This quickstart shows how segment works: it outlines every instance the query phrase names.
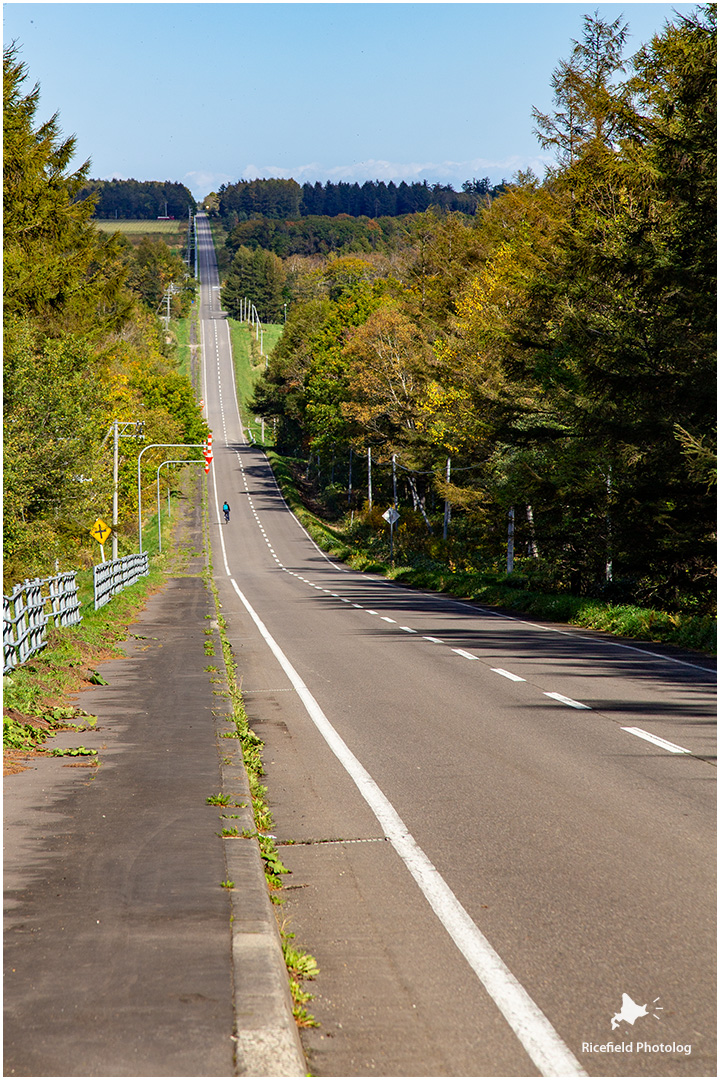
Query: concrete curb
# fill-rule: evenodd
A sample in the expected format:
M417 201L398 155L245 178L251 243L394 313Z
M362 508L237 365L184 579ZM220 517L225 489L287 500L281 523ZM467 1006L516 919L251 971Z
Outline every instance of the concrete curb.
M232 915L231 927L237 1076L301 1077L309 1074L292 1009L288 975L282 951L278 926L269 896L257 840L230 836L223 841L228 880L236 884L229 892ZM225 719L216 717L223 794L228 795L239 805L220 808L222 813L239 815L231 818L220 817L220 828L229 827L255 832L248 779L239 740L219 737L233 730Z

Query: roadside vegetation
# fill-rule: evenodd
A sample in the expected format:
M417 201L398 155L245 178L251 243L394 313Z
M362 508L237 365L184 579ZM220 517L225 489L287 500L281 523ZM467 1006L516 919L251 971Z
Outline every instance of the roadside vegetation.
M472 215L440 205L398 217L393 239L355 248L336 238L325 251L283 253L281 226L312 221L310 191L275 181L243 182L221 192L211 205L225 266L223 302L229 311L247 294L267 320L287 309L287 321L265 369L253 362L254 393L245 406L250 416L266 417L265 434L321 533L357 565L385 565L398 580L624 635L713 650L716 607L716 26L714 5L674 19L633 56L626 55L627 27L587 15L568 56L552 73L554 110L534 113L539 142L555 154L555 165L542 180L526 171L476 203ZM383 511L396 502L400 514L391 561ZM342 228L369 225L351 212ZM372 464L372 499L368 481L368 453Z
M223 827L221 836L254 840L257 842L271 901L279 909L282 905L282 877L289 872L282 862L274 838L270 832L273 825L272 813L266 800L267 789L262 780L265 774L262 757L263 743L250 726L237 674L237 664L227 634L227 624L222 612L217 589L212 573L212 564L209 560L206 575L206 584L213 597L223 657L225 678L230 704L230 715L225 717L236 729L225 737L237 737L242 748L243 762L248 778L254 826L253 832L230 824ZM287 924L278 917L281 944L287 969L294 1017L299 1027L317 1026L313 1016L306 1008L313 996L304 986L305 982L314 979L319 973L316 961L309 953L294 946L294 934L289 931ZM231 807L229 796L221 793L207 797L208 804ZM222 882L222 887L231 888L234 882Z
M144 425L144 444L200 444L208 434L188 375L179 371L175 341L157 317L168 310L164 298L169 295L171 318L190 317L196 287L181 256L156 231L158 225L174 225L177 238L179 223L150 221L130 237L98 228L93 218L96 196L86 189L87 165L70 172L76 140L62 138L57 116L44 123L38 120L39 86L27 87L28 73L14 44L4 50L4 492L3 575L6 592L15 582L60 570L90 568L96 553L89 531L97 517L112 522L113 444L108 435L114 420ZM124 437L120 440L118 554L134 550L136 534L138 444ZM146 499L151 499L159 460L156 452L143 456L141 481Z
M44 753L53 753L52 740L59 731L93 732L96 720L81 708L70 704L69 697L90 686L105 682L95 669L102 661L121 654L119 644L128 638L128 629L144 606L148 596L164 583L167 560L157 559L157 529L154 542L148 536L149 548L153 555L150 574L114 597L109 604L95 612L92 597L92 571L83 571L78 574L83 617L78 626L48 629L48 642L45 648L11 673L3 677L3 740L5 773L21 771L28 757Z
M547 581L534 575L535 567L532 560L520 560L521 569L511 574L474 567L465 556L463 568L455 560L463 557L461 548L453 542L437 541L433 553L418 552L411 532L422 532L425 523L420 515L395 530L392 563L388 527L380 508L369 509L366 503L358 512L345 510L339 515L335 498L333 507L322 501L323 490L315 491L303 474L304 462L286 458L268 448L268 457L285 500L320 548L357 570L379 574L408 587L449 593L454 596L536 617L629 638L657 642L714 653L716 646L716 619L711 615L671 612L629 604L620 604L549 590ZM404 517L410 517L413 511L404 511Z

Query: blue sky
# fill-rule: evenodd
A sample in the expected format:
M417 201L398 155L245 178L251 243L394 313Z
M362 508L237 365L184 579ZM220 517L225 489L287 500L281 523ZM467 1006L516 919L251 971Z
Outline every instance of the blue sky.
M695 4L454 3L116 4L12 3L4 5L4 43L16 41L29 73L27 88L38 81L42 91L38 122L59 110L62 132L78 136L77 164L91 158L90 176L182 181L200 198L224 182L274 176L308 180L425 179L459 186L466 179L488 176L494 183L530 166L541 176L550 156L542 152L533 133L532 107L551 110L550 77L559 60L569 55L572 39L581 36L583 15L597 11L609 21L621 14L629 25L628 56L678 13L691 13Z

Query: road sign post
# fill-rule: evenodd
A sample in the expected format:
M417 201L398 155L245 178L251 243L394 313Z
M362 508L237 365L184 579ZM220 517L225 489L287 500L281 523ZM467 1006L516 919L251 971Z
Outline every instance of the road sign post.
M101 562L105 563L104 544L111 533L111 529L102 519L98 518L95 522L90 531L90 535L100 544Z
M394 569L394 561L393 538L394 527L400 516L396 509L394 507L390 507L382 516L388 523L390 527L390 551L391 565Z

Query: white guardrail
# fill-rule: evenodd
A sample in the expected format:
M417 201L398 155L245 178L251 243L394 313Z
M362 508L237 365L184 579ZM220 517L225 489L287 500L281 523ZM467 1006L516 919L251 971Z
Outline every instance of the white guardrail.
M117 593L136 582L142 576L147 576L149 572L149 556L147 552L130 554L118 560L113 560L96 565L93 569L94 605L96 610L103 606Z
M26 580L21 584L15 585L11 594L3 597L3 632L4 674L12 671L44 647L46 643L46 627L51 620L55 627L75 625L81 621L80 606L75 572L66 572L49 578Z

